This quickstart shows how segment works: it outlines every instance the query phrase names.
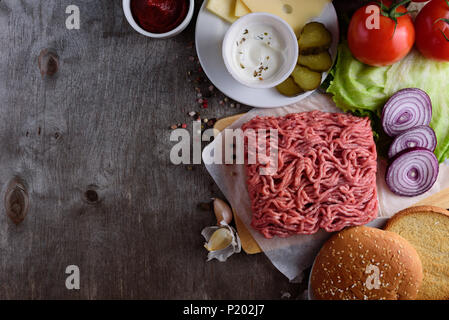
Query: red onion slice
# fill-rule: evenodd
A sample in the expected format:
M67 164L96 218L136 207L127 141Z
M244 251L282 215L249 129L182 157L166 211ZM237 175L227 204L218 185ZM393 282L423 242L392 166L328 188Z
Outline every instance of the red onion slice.
M436 135L434 131L431 127L427 126L418 126L403 133L396 137L391 145L388 153L388 157L391 158L403 151L407 149L418 147L426 149L430 151L434 152L437 145L437 139Z
M437 179L439 171L439 163L434 153L426 149L420 148L413 148L411 149L407 149L396 156L388 167L386 175L386 182L391 191L398 195L410 197L421 195L431 189Z
M414 88L407 88L399 91L391 97L383 108L382 117L382 125L385 131L389 136L394 137L405 131L420 125L429 125L432 118L432 105L430 97L425 92L420 89Z

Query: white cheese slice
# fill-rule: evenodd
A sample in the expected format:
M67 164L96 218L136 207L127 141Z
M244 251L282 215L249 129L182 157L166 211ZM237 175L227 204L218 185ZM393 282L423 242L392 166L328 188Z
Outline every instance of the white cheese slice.
M252 13L251 12L247 6L241 1L243 0L236 0L235 11L235 16L240 17L244 16L250 13Z
M232 23L239 18L235 16L235 12L236 0L208 0L207 7L208 10L225 20L231 23Z
M297 35L298 35L305 24L311 19L320 15L325 7L332 0L241 0L248 7L251 12L267 12L278 16L286 21L293 29Z

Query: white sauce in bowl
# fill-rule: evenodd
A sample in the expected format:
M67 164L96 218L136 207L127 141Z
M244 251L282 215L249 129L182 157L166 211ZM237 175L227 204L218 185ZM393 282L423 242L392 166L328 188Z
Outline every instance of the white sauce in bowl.
M286 46L277 30L268 25L262 24L256 24L247 27L240 32L232 48L232 57L233 67L238 76L246 81L253 82L259 82L270 79L278 73L286 59Z

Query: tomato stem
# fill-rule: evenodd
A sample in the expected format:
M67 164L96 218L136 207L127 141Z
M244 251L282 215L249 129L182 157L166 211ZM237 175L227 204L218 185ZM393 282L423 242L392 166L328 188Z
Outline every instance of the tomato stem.
M390 8L390 12L392 12L396 13L396 11L399 7L411 2L411 0L403 0L399 2L394 5Z
M447 37L443 30L440 30L446 40L449 42L449 40L448 35ZM437 22L440 20L441 20L449 24L449 19L445 19L441 18L442 19L438 19ZM449 0L445 0L447 5L448 5L449 8Z
M449 19L441 18L437 19L434 23L434 26L437 22L441 21L447 23L449 26ZM441 28L440 31L445 39L449 42L449 38L444 32ZM445 1L449 8L449 0L445 0Z
M442 21L448 24L449 26L449 19L441 18L437 19L434 23L435 24L440 21ZM449 42L449 38L444 32L441 28L440 30L445 39ZM449 2L449 0L445 0L448 2Z
M411 0L403 0L389 7L384 4L382 0L381 1L377 3L380 5L382 15L389 18L394 21L395 25L393 35L393 37L395 33L397 28L398 22L398 18L406 15L410 13L411 13L411 11L401 12L396 12L399 7L411 2ZM449 3L449 0L445 0L448 1Z
M448 24L449 24L449 19L441 18L437 19L434 23L435 24L440 21L442 21ZM441 28L440 31L445 39L449 42L449 38L444 32ZM449 8L449 0L445 0L445 1Z

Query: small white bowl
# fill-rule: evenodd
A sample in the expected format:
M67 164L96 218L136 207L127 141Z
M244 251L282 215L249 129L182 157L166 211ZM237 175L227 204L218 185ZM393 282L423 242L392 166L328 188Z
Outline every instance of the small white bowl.
M177 35L183 31L189 24L192 19L194 12L194 0L189 0L189 7L188 12L185 18L181 24L174 29L168 32L164 33L152 33L145 30L139 26L135 20L131 11L130 2L133 0L123 0L122 4L124 13L126 18L128 22L133 28L135 30L141 34L148 37L152 38L161 39L165 39L173 37Z
M244 85L251 88L264 89L275 87L287 79L293 71L297 63L299 50L296 36L290 25L282 19L272 14L266 13L251 13L240 18L231 25L224 38L222 48L222 54L226 68L235 80ZM286 47L285 58L284 62L276 74L268 79L260 81L249 81L239 76L235 69L237 67L233 61L232 51L234 45L237 40L239 35L244 29L256 24L265 24L270 26L277 31Z

